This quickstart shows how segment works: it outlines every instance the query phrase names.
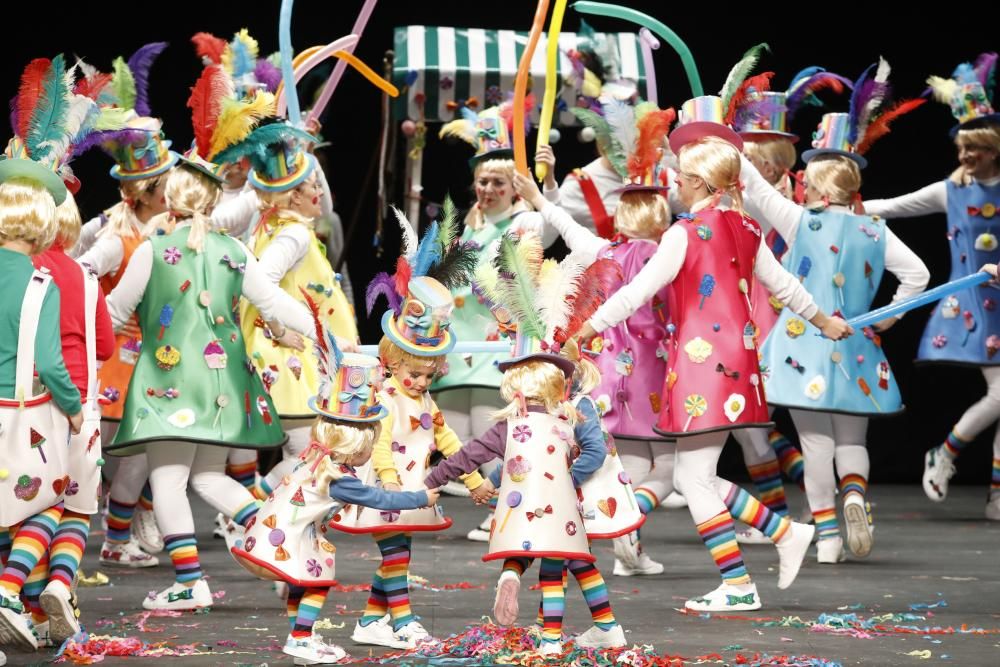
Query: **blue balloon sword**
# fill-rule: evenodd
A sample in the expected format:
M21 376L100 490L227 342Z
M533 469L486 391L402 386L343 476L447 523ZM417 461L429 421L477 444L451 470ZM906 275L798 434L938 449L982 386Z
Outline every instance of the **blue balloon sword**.
M992 280L992 276L985 272L978 272L938 286L908 298L899 300L887 305L846 321L850 326L856 329L869 326L888 317L899 315L924 305L960 291L977 286Z

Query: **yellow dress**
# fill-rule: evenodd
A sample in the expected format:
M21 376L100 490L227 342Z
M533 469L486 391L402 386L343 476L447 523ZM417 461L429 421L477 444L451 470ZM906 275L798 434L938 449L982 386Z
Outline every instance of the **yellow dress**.
M251 361L256 366L281 418L305 418L314 416L306 401L317 393L318 383L316 364L311 341L304 339L305 349L301 351L277 345L265 334L264 322L256 308L243 299L241 310L241 326ZM354 341L358 335L353 309L341 289L339 277L334 271L326 257L323 245L318 241L312 228L297 221L271 219L264 224L260 224L254 232L249 245L258 260L281 231L293 225L301 225L308 230L310 241L305 255L278 283L279 287L303 304L307 301L300 290L304 290L317 305L322 319L331 332L337 336Z

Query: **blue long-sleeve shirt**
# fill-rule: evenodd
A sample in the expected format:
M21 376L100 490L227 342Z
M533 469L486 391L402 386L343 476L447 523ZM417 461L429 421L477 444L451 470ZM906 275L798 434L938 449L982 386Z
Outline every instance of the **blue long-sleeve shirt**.
M346 504L358 505L381 510L396 510L415 509L425 507L428 503L427 491L389 491L379 488L366 485L355 477L346 475L341 478L330 483L329 490L329 496Z

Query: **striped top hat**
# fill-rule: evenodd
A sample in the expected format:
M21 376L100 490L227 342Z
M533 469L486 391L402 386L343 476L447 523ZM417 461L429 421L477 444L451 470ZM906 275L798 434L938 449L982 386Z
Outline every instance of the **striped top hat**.
M959 123L950 130L951 135L955 136L959 130L1000 124L1000 114L994 111L990 98L993 93L997 53L981 53L974 63L964 62L957 67L950 78L931 76L927 80L936 100L949 105L952 114Z

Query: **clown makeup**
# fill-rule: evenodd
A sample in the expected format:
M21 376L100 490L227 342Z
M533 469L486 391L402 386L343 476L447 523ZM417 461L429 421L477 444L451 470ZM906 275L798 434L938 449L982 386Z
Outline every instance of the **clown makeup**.
M421 365L400 362L392 372L407 393L413 398L425 394L431 385L437 373L436 365L432 363Z
M513 202L514 192L512 182L504 172L483 170L477 176L475 182L475 191L478 205L483 214L489 216L501 213L510 208Z
M998 166L998 151L994 148L985 144L974 143L967 140L960 140L957 142L958 159L969 175L979 181L992 179L1000 175L1000 166Z
M292 210L306 218L311 219L317 218L321 213L320 201L322 194L322 187L319 182L315 172L297 187L293 195L291 205Z

